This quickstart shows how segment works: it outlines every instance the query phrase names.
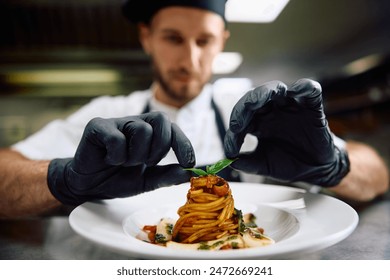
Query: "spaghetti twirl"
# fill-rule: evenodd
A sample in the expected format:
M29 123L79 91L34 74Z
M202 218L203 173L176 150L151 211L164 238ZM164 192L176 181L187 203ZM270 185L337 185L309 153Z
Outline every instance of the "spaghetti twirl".
M187 203L178 209L179 218L174 226L172 234L172 239L181 243L193 243L218 239L225 236L238 233L238 220L234 213L234 200L228 182L216 175L206 175L208 176L191 177L191 186L187 194Z
M174 249L211 250L219 250L236 249L267 246L274 243L274 240L264 234L264 230L256 225L255 221L256 217L251 212L243 215L241 211L235 208L234 201L230 187L227 181L216 175L221 170L229 165L233 160L226 159L220 161L213 165L207 166L206 171L194 168L189 169L200 177L192 177L190 183L190 188L187 193L187 200L185 204L179 208L177 212L180 217L176 220L164 217L155 225L144 225L138 237L142 240Z

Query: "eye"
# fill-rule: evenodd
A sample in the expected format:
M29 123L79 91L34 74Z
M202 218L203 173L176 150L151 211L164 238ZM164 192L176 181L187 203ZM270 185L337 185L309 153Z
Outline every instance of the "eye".
M210 38L202 38L197 40L197 45L201 47L207 46L210 42Z
M164 36L164 40L173 44L180 44L184 41L183 40L180 36L172 34L170 35L168 35Z

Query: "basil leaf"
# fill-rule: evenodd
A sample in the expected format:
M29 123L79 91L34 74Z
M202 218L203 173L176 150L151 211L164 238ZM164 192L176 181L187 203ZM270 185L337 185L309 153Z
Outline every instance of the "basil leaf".
M207 176L208 174L207 172L201 169L195 168L185 168L187 169L183 169L186 170L191 171L197 175L200 176Z
M222 170L228 166L233 162L236 160L227 159L223 159L210 166L206 166L206 171L202 170L204 169L194 168L187 168L183 170L186 170L191 171L197 175L200 176L215 175Z
M214 175L216 174L228 166L233 162L235 161L235 159L231 160L232 159L222 159L213 165L209 166L208 166L207 170L207 174L211 174Z

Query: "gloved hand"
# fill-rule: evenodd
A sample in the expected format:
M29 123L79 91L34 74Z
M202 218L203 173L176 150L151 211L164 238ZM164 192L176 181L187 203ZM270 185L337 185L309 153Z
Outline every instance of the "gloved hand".
M245 94L234 107L231 116L229 129L226 135L224 143L225 153L228 158L238 158L231 166L245 172L267 176L287 182L294 182L301 181L325 187L337 185L349 171L349 160L346 151L335 146L324 114L320 83L307 79L300 79L289 88L281 82L276 81L265 84L254 89ZM247 153L239 154L244 138L247 133L257 136L258 144L254 151Z
M166 116L160 113L154 112L136 116L108 119L95 118L88 123L74 157L66 159L55 159L50 162L48 172L48 183L50 190L55 197L64 204L77 205L90 200L116 198L134 195L161 187L186 182L191 176L191 172L182 169L195 166L195 158L193 149L189 140L177 126L169 121ZM157 166L158 162L167 154L171 147L176 154L179 164L174 164L163 166Z

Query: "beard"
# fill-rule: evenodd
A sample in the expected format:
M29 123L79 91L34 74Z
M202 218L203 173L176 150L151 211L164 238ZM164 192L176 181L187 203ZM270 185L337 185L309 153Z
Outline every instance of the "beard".
M162 72L154 61L152 59L152 65L154 80L157 81L168 98L173 100L184 105L200 94L206 82L202 82L200 76L189 72L186 68L180 68L173 70L168 71L166 76L164 77ZM174 82L175 79L189 79L189 83L183 83L179 86L175 87Z

